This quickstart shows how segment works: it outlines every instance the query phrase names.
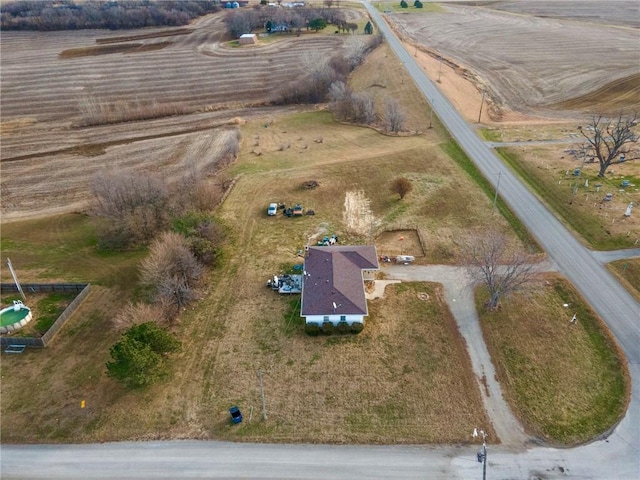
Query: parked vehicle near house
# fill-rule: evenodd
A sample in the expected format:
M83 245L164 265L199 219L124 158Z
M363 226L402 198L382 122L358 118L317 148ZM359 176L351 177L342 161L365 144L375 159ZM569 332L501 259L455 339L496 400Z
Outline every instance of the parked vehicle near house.
M276 203L270 203L268 208L267 210L267 214L270 216L275 216L277 213L278 208L278 204Z

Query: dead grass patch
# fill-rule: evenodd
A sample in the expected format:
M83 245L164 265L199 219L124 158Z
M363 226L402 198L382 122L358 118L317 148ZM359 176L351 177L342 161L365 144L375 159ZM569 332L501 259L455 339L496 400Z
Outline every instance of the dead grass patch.
M557 276L549 275L527 294L515 295L503 301L500 311L488 312L482 308L483 296L478 293L476 303L479 309L484 338L491 354L507 401L530 432L552 443L575 444L588 441L607 431L624 415L630 394L630 381L623 357L607 328L567 281ZM577 322L570 324L574 313L577 317Z
M243 174L236 186L243 194L226 201L230 218L235 217L238 212L251 207L260 238L268 239L276 249L295 251L306 243L308 232L314 232L318 224L327 223L329 233L335 233L358 243L368 242L372 231L374 238L386 230L406 229L419 226L427 251L425 261L437 263L454 263L458 260L455 240L470 228L480 230L497 221L507 231L507 222L501 217L491 216L491 201L457 165L449 159L438 143L425 136L403 137L386 137L366 128L335 124L328 112L310 112L287 117L274 117L261 122L249 121L242 129L243 137L239 162L231 168L231 174ZM315 216L296 219L270 218L279 230L265 229L260 217L265 216L266 207L270 202L300 203L306 208L314 210ZM344 216L346 192L360 191L368 203L359 216L359 230L350 229ZM390 183L397 175L403 175L412 182L414 189L402 201L390 191ZM312 190L299 187L308 178L315 178L321 186ZM321 144L312 141L321 133L324 140ZM242 199L260 200L252 206ZM260 147L260 157L250 153ZM299 145L307 145L306 150L299 149ZM292 147L280 149L283 144Z

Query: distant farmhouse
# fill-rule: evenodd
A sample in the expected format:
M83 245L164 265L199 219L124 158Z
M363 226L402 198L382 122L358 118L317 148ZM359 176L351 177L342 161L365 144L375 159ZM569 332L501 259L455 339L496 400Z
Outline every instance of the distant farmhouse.
M321 247L309 247L306 253L304 267L304 279L302 293L301 316L305 318L306 324L317 323L320 327L324 323L331 322L335 327L340 323L351 325L355 322L364 323L364 317L368 315L368 308L365 294L364 279L375 279L375 271L379 269L375 246L323 246Z

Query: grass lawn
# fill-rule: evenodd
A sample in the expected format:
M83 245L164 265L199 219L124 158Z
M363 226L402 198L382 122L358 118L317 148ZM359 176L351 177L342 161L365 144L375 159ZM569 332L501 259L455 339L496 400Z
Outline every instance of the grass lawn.
M23 283L36 282L50 283L59 282L71 282L90 283L132 291L136 289L137 277L137 262L146 254L144 249L123 253L104 253L96 250L96 240L90 217L80 214L69 214L22 222L13 222L2 225L2 248L0 259L4 266L8 257L18 272L18 279ZM12 282L9 269L2 269L1 282Z
M405 284L388 287L386 297L372 302L364 331L358 335L308 337L304 334L301 319L291 317L288 299L267 290L249 303L230 305L229 317L235 319L233 330L224 335L218 343L218 355L207 377L211 394L208 404L212 414L208 420L208 428L222 438L234 440L299 442L402 443L463 442L468 440L468 426L487 422L465 348L454 321L442 299L441 286L432 284ZM231 426L226 408L238 403L248 420L240 426ZM268 421L262 422L259 387L256 372L259 368L263 371ZM238 272L240 278L236 287L241 289L247 273ZM429 300L419 300L419 293L428 294Z
M489 312L481 308L484 298L479 290L477 298L484 338L491 354L506 398L514 411L531 433L552 443L575 444L587 441L611 428L624 415L630 394L630 379L621 353L604 325L583 301L570 284L559 277L549 276L530 291L504 300L499 311ZM571 326L570 321L575 312L578 321Z

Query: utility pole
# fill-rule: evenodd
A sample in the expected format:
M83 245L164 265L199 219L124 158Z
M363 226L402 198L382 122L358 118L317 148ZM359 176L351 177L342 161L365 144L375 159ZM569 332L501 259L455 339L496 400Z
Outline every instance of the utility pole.
M497 201L499 188L500 184L501 175L501 171L499 171L498 174L498 178L496 186L495 196L494 197L492 214L494 214L496 210Z
M439 68L437 83L441 83L441 77L442 63L443 59L442 55L440 55Z
M478 462L483 463L483 480L486 480L486 472L487 458L486 439L488 435L484 430L480 430L479 433L482 437L482 450L479 451L477 455ZM474 428L473 435L474 438L478 436L478 432L477 428Z
M483 89L482 94L482 96L480 108L478 119L478 122L476 123L480 123L481 119L482 110L485 96L485 93Z
M267 420L266 407L264 391L263 384L263 374L261 370L258 370L257 374L259 381L261 395L262 407L263 420L265 421Z

